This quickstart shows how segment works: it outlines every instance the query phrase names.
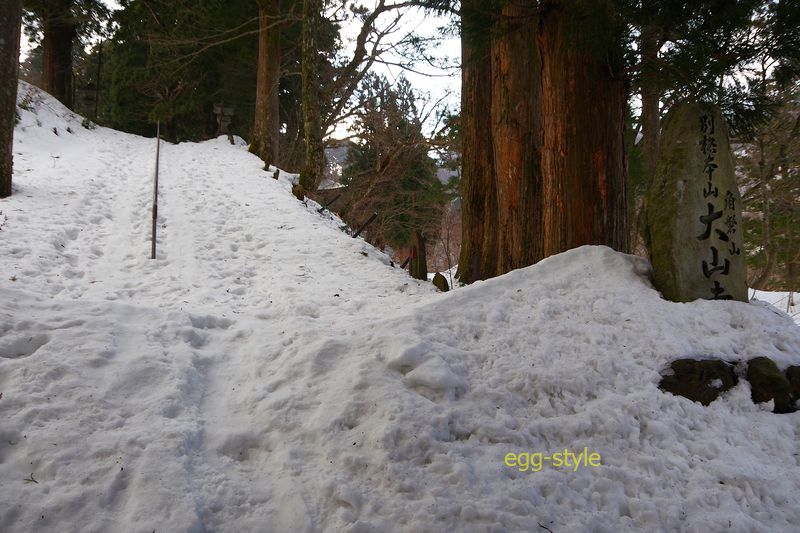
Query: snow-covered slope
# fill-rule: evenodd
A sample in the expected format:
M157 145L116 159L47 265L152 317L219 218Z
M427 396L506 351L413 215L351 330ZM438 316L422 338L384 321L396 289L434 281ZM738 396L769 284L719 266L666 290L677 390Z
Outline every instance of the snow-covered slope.
M781 365L800 364L800 329L784 314L763 303L705 302L678 304L663 301L648 283L646 262L600 246L577 249L487 282L442 295L387 265L388 258L291 197L289 182L272 180L257 158L220 140L162 146L158 259L149 260L149 228L155 141L103 129L88 130L49 97L36 93L32 112L23 110L17 131L15 195L0 202L0 393L0 531L474 531L795 530L800 514L794 498L800 488L799 414L776 415L752 404L746 380L708 407L657 390L660 373L675 357L711 356L733 361L768 355ZM565 449L600 453L601 466L572 469L545 465L537 472L503 464L509 452L559 453Z
M793 293L783 292L761 291L751 290L751 299L763 301L768 303L786 312L800 326L800 293L794 292Z

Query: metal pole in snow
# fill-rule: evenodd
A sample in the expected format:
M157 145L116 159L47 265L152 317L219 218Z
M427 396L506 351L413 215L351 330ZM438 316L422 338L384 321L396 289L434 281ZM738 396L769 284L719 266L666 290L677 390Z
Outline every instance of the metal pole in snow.
M156 259L157 222L158 212L158 192L159 170L160 146L160 119L157 123L157 137L156 158L154 180L153 200L152 211L152 232L151 255L151 259Z
M373 214L357 231L353 236L353 238L357 238L370 223L377 218L378 214L377 213L373 213Z
M343 195L339 194L334 197L334 198L324 205L318 209L318 213L322 213L323 211L327 209Z

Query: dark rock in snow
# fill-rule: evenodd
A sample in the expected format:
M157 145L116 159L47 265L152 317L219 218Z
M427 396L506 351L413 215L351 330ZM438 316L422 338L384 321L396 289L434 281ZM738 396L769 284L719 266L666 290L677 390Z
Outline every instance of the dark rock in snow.
M795 411L791 398L789 381L780 371L777 366L771 359L764 357L758 357L748 361L747 378L751 386L751 396L754 403L763 403L774 399L774 413L789 413Z
M440 273L436 273L433 278L432 282L440 291L445 292L449 291L449 285L445 277Z
M785 373L786 377L789 382L790 386L790 391L792 398L795 402L800 400L800 366L792 366L788 367Z
M716 360L679 359L672 362L670 367L674 374L663 376L658 388L673 394L682 396L707 406L718 397L720 393L726 391L735 386L738 381L732 366L724 361Z

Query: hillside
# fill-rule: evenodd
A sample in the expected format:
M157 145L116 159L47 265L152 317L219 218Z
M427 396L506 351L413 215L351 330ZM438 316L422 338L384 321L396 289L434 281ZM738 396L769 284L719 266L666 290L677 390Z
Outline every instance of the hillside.
M294 200L288 173L276 182L255 156L222 140L161 146L158 258L149 260L150 217L155 141L101 128L90 129L49 96L22 83L15 149L15 193L0 203L0 501L0 531L361 531L793 531L800 520L795 496L800 488L800 413L775 415L769 404L753 405L746 379L707 407L657 389L668 363L682 357L715 357L735 363L766 355L783 367L800 364L800 330L786 314L763 302L666 302L650 285L646 261L599 246L576 249L507 275L444 294L409 277L373 247L340 231L338 221ZM574 469L546 465L538 471L503 464L508 453L557 453L565 450L600 454L602 464Z

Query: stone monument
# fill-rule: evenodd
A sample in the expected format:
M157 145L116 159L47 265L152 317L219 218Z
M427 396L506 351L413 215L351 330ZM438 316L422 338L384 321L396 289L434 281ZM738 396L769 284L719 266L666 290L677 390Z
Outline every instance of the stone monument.
M669 112L663 126L659 163L647 197L647 231L652 257L654 284L666 299L679 302L708 299L748 301L741 221L741 204L729 142L727 126L719 109L709 104L692 103L678 105Z
M229 128L235 114L235 111L233 107L226 106L223 104L215 104L213 108L213 112L216 118L218 127L217 132L217 136L224 135L232 135Z

